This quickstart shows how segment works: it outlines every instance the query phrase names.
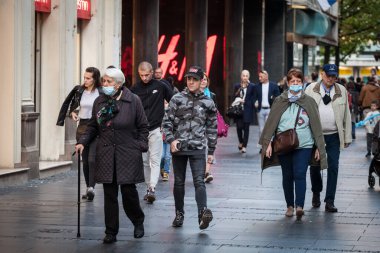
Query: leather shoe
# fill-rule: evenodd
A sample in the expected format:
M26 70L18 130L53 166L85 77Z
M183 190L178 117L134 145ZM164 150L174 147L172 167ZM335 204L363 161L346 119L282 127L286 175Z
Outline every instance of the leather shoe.
M106 235L103 240L103 243L106 244L110 244L116 242L117 240L115 235L107 234Z
M313 193L312 204L313 207L316 208L320 207L321 203L320 198L320 194L318 193Z
M337 212L338 210L334 205L334 203L332 202L326 202L325 209L326 212Z
M144 225L142 224L138 224L140 225L136 225L134 228L134 238L142 238L144 235Z

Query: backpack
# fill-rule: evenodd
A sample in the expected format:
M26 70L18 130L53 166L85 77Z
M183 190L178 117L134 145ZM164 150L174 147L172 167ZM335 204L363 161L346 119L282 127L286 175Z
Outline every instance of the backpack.
M222 115L217 110L217 136L220 137L227 137L228 133L229 125L225 123L225 122Z

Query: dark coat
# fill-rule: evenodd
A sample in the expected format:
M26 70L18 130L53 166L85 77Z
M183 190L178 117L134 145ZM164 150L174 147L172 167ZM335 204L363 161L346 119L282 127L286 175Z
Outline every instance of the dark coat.
M268 100L270 105L271 106L275 98L280 95L280 91L278 87L279 86L272 82L269 82L268 96ZM255 104L256 100L258 101L258 106L257 111L260 111L261 109L262 97L262 83L257 84L259 85L255 85L256 93L255 91L256 97L254 101Z
M103 94L98 97L94 103L92 117L85 133L77 143L87 145L97 136L98 140L96 148L96 158L95 181L98 183L111 183L113 179L114 168L116 171L116 176L117 184L134 184L144 182L144 177L142 153L148 151L148 122L141 102L138 96L133 94L129 89L123 86L123 92L120 99L116 103L119 111L111 121L110 126L99 125L97 122L97 112L101 110L107 103L107 96Z
M256 85L252 83L249 83L246 90L247 94L246 93L243 109L243 121L246 123L250 123L253 121L254 109L254 101L255 97L257 97L255 88L254 88ZM239 97L239 90L241 86L240 83L238 83L234 85L234 98Z

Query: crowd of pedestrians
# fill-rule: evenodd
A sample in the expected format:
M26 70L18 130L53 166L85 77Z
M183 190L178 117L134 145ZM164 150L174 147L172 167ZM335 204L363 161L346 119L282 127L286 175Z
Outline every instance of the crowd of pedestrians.
M124 85L125 77L121 70L113 66L107 67L102 76L97 68L90 67L85 70L83 84L74 87L65 100L59 113L57 125L63 126L67 113L78 124L75 151L82 155L83 169L87 188L83 198L93 202L95 195L95 183L103 184L104 198L105 234L104 243L116 243L119 229L119 212L118 193L120 188L124 212L134 225L134 238L144 237L144 213L140 205L140 198L135 184L146 182L146 191L143 200L152 205L157 199L156 188L161 176L163 182L168 181L172 172L174 181L173 193L175 205L173 227L183 227L185 215L185 181L188 162L192 174L197 208L199 229L206 229L213 219L213 214L207 204L206 184L215 179L211 172L218 136L218 118L216 96L210 89L210 79L200 66L191 66L185 75L185 87L181 92L174 86L172 78L163 79L163 70L158 67L154 69L151 63L144 61L138 65L138 75L140 80L129 88ZM243 112L235 117L238 141L238 150L243 154L247 152L251 124L257 118L262 169L280 165L282 173L282 183L286 205L285 216L301 219L304 214L307 172L310 167L312 206L319 209L321 202L320 196L323 189L321 171L327 169L327 183L324 201L326 212L337 212L335 197L338 177L340 152L356 138L354 129L359 126L365 126L367 133L367 157L371 157L375 126L380 120L379 106L380 88L376 78L372 76L364 86L360 79L350 78L348 82L338 78L338 67L333 64L325 64L320 74L312 73L311 80L306 80L301 69L291 68L280 85L270 81L268 72L263 70L258 73L259 79L257 85L250 81L249 70L242 70L239 82L234 85L232 106L239 106Z

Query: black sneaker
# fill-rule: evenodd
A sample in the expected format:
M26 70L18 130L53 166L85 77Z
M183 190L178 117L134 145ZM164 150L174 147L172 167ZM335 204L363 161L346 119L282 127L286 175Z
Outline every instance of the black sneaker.
M176 216L174 220L173 221L172 226L175 227L182 227L184 219L184 213L179 211L176 211Z
M203 230L204 229L205 229L210 225L208 224L212 221L213 217L211 210L207 208L203 209L205 210L202 210L200 215L199 216L199 228Z
M116 242L117 240L115 235L107 234L106 235L103 240L103 243L106 244L110 244Z
M153 204L153 203L156 199L155 192L151 189L149 189L147 194L146 201L151 204Z
M326 202L325 209L326 212L338 212L338 209L335 207L333 202Z
M367 157L371 157L371 153L370 152L366 152L368 153L364 156Z
M207 172L206 174L205 172L205 176L204 181L206 183L211 183L209 182L213 181L214 178L213 178L212 174L211 174Z

